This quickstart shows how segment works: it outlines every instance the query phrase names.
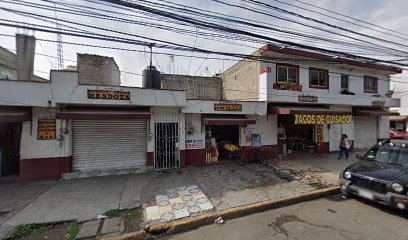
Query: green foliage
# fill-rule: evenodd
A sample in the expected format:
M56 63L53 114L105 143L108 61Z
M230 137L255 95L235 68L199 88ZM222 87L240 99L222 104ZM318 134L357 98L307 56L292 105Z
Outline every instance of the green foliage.
M80 223L75 221L76 222L72 222L68 228L67 235L66 233L66 238L69 240L74 240L78 233L79 233L81 226L81 224Z
M110 218L117 217L119 216L119 210L117 209L112 209L103 214Z
M23 225L19 225L14 231L10 237L10 239L14 239L13 240L22 238L22 237L30 235L36 233L44 231L46 229L47 225L43 224L25 224Z

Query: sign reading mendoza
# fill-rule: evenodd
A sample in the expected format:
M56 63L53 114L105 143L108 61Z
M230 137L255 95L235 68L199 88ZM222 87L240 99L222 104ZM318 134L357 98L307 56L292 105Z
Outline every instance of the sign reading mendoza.
M350 124L352 120L352 116L350 115L311 115L295 114L295 124L316 124L320 125L325 124Z
M92 90L88 89L87 92L88 99L98 99L117 100L130 100L130 92L121 91L109 90Z
M229 104L215 103L214 106L214 111L237 111L241 112L242 110L242 104Z

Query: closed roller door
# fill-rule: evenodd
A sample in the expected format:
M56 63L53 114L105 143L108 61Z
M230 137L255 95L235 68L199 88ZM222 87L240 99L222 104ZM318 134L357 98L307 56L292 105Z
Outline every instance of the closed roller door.
M74 120L72 128L73 132L72 142L73 148L73 171L80 171L103 170L112 169L143 168L146 166L147 144L146 139L147 125L146 121L124 121Z
M354 140L355 148L369 148L376 144L377 142L377 117L355 117L354 120Z

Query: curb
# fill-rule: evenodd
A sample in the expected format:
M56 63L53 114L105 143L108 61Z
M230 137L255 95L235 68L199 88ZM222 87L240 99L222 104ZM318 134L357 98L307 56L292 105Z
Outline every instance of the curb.
M219 217L223 218L225 220L229 220L268 210L287 206L324 197L339 193L340 193L340 188L336 186L310 192L304 193L298 195L271 200L261 202L238 207L212 212L201 214L197 216L173 222L157 224L149 227L144 230L115 237L107 238L102 238L105 240L137 240L145 238L151 235L157 235L165 232L168 234L174 234L193 229L205 225L213 224L215 220Z

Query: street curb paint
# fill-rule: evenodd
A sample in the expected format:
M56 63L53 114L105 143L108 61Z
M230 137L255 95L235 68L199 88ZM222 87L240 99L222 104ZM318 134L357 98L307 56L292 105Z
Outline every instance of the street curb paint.
M105 239L108 240L124 240L143 239L139 237L146 237L149 235L157 235L165 232L168 234L173 234L182 232L196 228L205 225L213 224L216 219L220 217L225 220L229 220L268 210L287 206L324 197L339 193L341 189L337 186L300 194L298 195L271 200L223 210L215 212L209 212L192 217L177 221L153 225L148 227L144 230L132 233Z

